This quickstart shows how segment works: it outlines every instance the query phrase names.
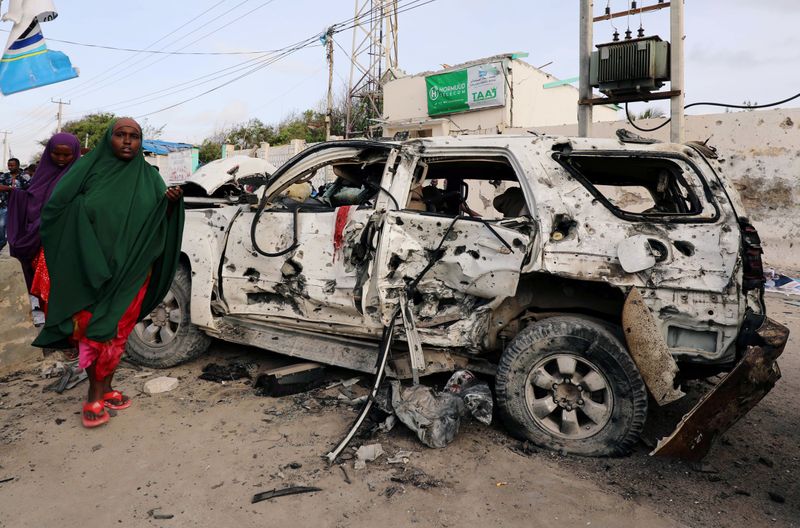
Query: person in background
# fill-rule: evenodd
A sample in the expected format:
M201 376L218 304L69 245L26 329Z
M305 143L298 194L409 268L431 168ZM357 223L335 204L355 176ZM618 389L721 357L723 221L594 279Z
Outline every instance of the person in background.
M31 179L33 177L38 166L38 164L36 163L31 163L26 167L25 172Z
M8 172L0 174L0 252L6 246L6 223L9 194L13 188L24 188L29 180L21 178L22 172L20 169L20 161L16 158L12 158L7 161Z
M31 295L32 313L35 326L41 326L45 321L46 299L37 298L33 289L34 270L41 254L41 244L39 233L41 211L48 200L58 182L80 155L80 141L72 134L60 133L55 135L48 141L35 174L27 188L13 190L8 201L7 222L7 238L11 255L20 261L28 290Z
M41 215L40 233L45 266L36 272L34 284L45 274L49 276L49 299L45 325L32 345L44 348L60 348L77 345L80 368L86 369L90 385L81 414L84 427L97 427L109 421L107 409L122 410L132 405L129 397L112 388L112 379L134 325L161 302L169 290L179 259L184 216L181 188L167 188L158 172L144 160L141 147L143 139L140 125L131 118L120 118L111 124L97 146L76 162L57 184Z

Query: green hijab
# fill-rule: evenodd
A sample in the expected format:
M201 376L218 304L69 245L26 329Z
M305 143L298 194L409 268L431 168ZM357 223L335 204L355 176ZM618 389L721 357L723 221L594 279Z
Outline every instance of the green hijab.
M113 128L116 123L112 123L96 148L78 160L60 180L42 211L40 233L51 282L50 298L45 326L32 345L42 347L66 346L74 330L72 316L83 309L93 313L85 336L102 343L115 337L119 321L150 273L150 280L139 318L151 312L161 301L169 290L179 259L184 217L183 202L176 203L169 217L167 211L166 185L158 172L146 162L141 151L128 161L118 159L112 151L111 142Z

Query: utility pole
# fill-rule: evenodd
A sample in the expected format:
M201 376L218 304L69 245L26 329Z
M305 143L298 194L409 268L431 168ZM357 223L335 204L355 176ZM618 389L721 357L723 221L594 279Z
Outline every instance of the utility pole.
M327 108L325 120L326 126L326 140L330 140L331 132L333 108L333 80L334 42L333 43L334 28L332 25L327 31L325 35L326 55L329 69L328 74Z
M671 98L671 108L670 143L683 143L685 132L684 101L685 103L684 81L684 0L673 0L670 4L670 74L671 90L679 92Z
M60 99L59 100L55 100L51 98L51 102L58 104L57 121L57 133L60 133L62 130L63 104L71 105L71 101L66 102Z
M590 85L590 74L591 56L593 41L593 0L580 0L579 58L579 101L585 101L592 98L592 89ZM578 103L578 136L587 137L591 136L593 114L591 105Z
M9 155L8 142L7 138L9 134L14 132L8 131L0 131L3 135L2 160L3 158L2 165L2 171L6 168Z

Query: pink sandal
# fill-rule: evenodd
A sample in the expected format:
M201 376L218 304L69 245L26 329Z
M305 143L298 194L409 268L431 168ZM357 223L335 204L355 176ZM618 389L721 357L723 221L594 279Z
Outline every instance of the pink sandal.
M110 392L104 393L103 398L103 402L106 407L113 410L121 410L126 409L132 405L132 400L128 397L123 395L121 392L115 390Z
M82 412L82 423L84 427L89 428L97 427L104 424L109 421L110 417L108 413L105 410L103 402L99 400L92 402L87 402L83 405ZM88 413L94 414L94 418L89 418Z

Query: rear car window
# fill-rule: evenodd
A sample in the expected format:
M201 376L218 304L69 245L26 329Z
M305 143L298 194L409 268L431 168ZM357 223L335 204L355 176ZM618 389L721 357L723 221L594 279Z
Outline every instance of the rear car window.
M711 210L700 177L690 165L682 161L659 157L626 156L566 155L557 158L594 196L618 215L628 219L681 218L714 219L717 213Z

